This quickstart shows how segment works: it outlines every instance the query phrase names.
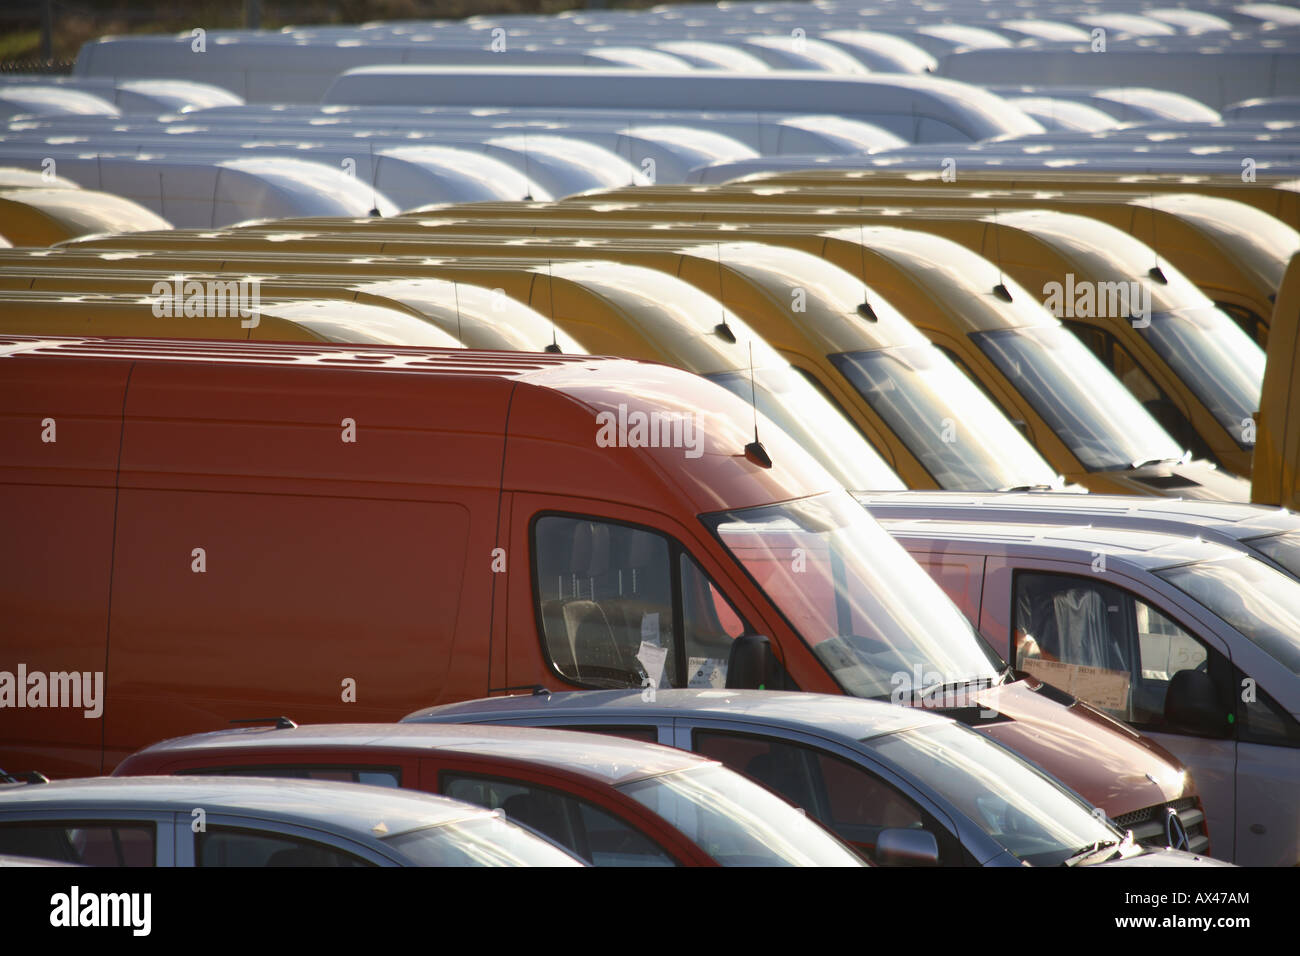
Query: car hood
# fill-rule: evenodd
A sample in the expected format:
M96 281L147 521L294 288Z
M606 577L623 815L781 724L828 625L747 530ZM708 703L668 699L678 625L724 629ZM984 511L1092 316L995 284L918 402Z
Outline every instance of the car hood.
M1128 813L1196 795L1195 783L1179 761L1163 747L1088 705L1034 679L1026 678L1006 684L982 689L973 696L982 708L996 711L1007 719L976 725L977 729L1045 769L1113 819Z
M1147 852L1126 858L1119 858L1094 865L1108 867L1234 867L1232 863L1184 851L1163 848L1161 849L1151 849Z

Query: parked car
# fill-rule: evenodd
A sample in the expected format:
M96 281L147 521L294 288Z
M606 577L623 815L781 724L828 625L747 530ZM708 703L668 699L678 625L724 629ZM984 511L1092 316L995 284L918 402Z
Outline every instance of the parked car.
M989 866L1040 865L1209 865L1202 855L1141 845L1140 840L1164 843L1163 820L1124 833L1069 788L1007 748L938 713L841 696L770 691L659 690L649 701L643 692L617 691L516 695L426 708L404 718L411 725L487 723L561 728L653 740L719 760L789 800L877 863L901 865ZM1200 810L1166 813L1193 835L1189 848L1202 853L1208 842L1199 826Z
M503 811L510 819L541 832L591 864L605 866L744 865L777 866L801 865L852 866L861 863L841 842L781 800L714 761L651 744L583 734L521 728L434 726L415 724L338 724L226 730L163 741L126 759L115 775L198 773L265 776L371 782L434 793Z
M451 799L369 786L350 786L311 780L145 777L126 779L103 777L0 786L0 854L106 867L157 867L548 866L578 866L581 862L561 848L492 812Z
M1246 553L1212 541L1147 531L930 520L882 522L954 599L994 648L1025 671L1121 720L1177 755L1195 777L1202 794L1217 854L1244 865L1293 865L1300 861L1300 587L1299 582Z

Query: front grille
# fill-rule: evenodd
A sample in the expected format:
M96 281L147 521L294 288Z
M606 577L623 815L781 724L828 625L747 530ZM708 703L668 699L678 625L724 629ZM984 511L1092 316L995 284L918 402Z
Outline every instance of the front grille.
M1185 798L1167 804L1153 806L1121 815L1113 820L1120 829L1132 831L1135 842L1146 846L1163 847L1168 845L1165 823L1168 808L1175 810L1188 836L1188 851L1195 853L1208 853L1209 845L1204 813L1195 798Z

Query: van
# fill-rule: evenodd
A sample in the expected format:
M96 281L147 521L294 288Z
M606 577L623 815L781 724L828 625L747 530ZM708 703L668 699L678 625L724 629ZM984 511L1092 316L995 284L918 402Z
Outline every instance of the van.
M306 340L362 344L366 342L523 351L557 350L567 354L584 354L588 351L546 317L519 302L481 286L441 279L354 279L344 275L306 276L189 270L167 273L162 287L173 291L178 275L184 283L214 283L257 286L258 321L243 320L238 327L249 330L242 336L218 315L210 317L157 314L159 270L129 268L143 263L136 259L93 259L63 254L36 259L20 254L0 260L0 300L10 304L0 315L0 332L19 334L84 334L227 339L235 336L264 341L300 340L294 329L281 327L276 320L289 319L303 327L308 307L317 319L304 324L315 331ZM290 317L283 304L297 298L330 301L330 324L323 323L325 305L298 306ZM111 292L124 299L87 317L77 302L105 302ZM79 299L46 295L14 296L21 291L41 293L76 292ZM371 309L349 308L352 304L375 307ZM81 268L89 263L101 268Z
M561 205L624 203L757 203L763 206L793 204L821 214L832 208L889 205L903 210L919 208L1053 209L1087 215L1127 232L1148 245L1188 276L1194 276L1200 288L1263 345L1273 299L1289 256L1300 247L1300 232L1280 221L1240 202L1192 194L1140 196L1122 192L1056 193L1045 190L1005 191L965 187L960 180L952 183L913 187L847 185L810 188L760 185L717 187L662 186L649 189L622 189L603 194L572 197Z
M521 68L501 67L373 66L348 69L336 78L321 101L330 105L370 105L516 107L721 110L773 114L804 114L813 106L820 112L873 123L911 142L960 142L1042 132L1043 128L1017 108L977 87L927 76L879 74L844 76L811 72L786 72L748 75L708 69L674 73L612 68Z
M0 190L0 235L16 246L46 246L72 238L92 234L168 229L171 224L145 207L121 196L94 190L32 187Z
M1273 332L1269 345L1260 404L1251 497L1252 502L1300 510L1300 408L1300 389L1294 388L1297 371L1297 352L1300 348L1300 252L1292 257L1278 294L1272 318Z
M164 282L172 288L165 295L0 291L0 332L29 335L83 335L144 336L243 341L343 342L360 344L407 345L458 348L462 344L449 333L401 309L347 300L289 299L260 300L260 295L206 300L209 304L187 311L194 302L179 286ZM206 281L190 276L185 280L199 288L210 288ZM212 281L238 288L236 281L221 277Z
M1013 171L963 164L958 160L958 176L963 188L1020 191L1044 191L1069 193L1126 192L1138 198L1173 192L1198 194L1243 202L1271 215L1294 228L1300 228L1300 194L1285 184L1294 181L1283 177L1259 175L1254 183L1241 182L1240 177L1196 176L1147 171L1119 176L1076 170L1017 169ZM891 185L914 188L952 184L942 171L879 166L870 168L828 169L757 174L734 181L730 185L886 186Z
M1217 855L1243 865L1295 866L1300 859L1300 640L1300 582L1235 549L1216 542L1152 531L935 519L882 523L940 583L991 643L1020 669L1075 695L1162 744L1186 764L1199 783Z
M1035 762L1115 817L1197 798L1194 782L1166 751L1043 684L1015 679L933 580L795 443L726 389L670 367L612 359L461 350L0 336L0 482L11 520L0 553L0 612L6 622L0 692L7 713L0 764L69 775L110 771L129 753L161 738L220 728L232 720L288 712L306 723L390 721L418 707L532 688L781 686L940 707Z

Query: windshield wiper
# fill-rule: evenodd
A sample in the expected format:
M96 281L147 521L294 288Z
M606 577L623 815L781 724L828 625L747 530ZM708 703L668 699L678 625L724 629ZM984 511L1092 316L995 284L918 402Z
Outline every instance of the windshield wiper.
M1124 841L1114 840L1100 841L1092 845L1081 848L1064 861L1061 865L1071 867L1078 865L1087 859L1103 851L1110 850L1106 858L1108 859L1118 851Z
M1178 464L1182 462L1182 459L1165 457L1166 458L1156 458L1134 461L1130 464L1132 468L1139 468L1167 463L1171 463Z

